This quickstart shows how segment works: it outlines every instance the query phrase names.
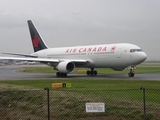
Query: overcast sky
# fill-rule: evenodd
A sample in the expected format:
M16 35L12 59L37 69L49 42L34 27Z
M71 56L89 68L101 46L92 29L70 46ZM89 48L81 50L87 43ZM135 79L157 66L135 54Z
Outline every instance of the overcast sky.
M131 43L135 44L139 46L146 52L148 56L148 60L160 60L160 19L160 0L0 0L0 53L5 52L28 53L33 53L29 31L28 29L27 20L32 20L38 30L48 46L51 47L75 46L82 45L96 44L117 43Z

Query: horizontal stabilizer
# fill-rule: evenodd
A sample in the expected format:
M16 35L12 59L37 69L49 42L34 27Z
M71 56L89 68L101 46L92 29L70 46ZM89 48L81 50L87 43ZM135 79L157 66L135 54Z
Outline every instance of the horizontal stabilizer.
M3 53L1 54L13 55L26 57L32 57L37 58L38 56L33 55L29 54L25 54L17 53Z

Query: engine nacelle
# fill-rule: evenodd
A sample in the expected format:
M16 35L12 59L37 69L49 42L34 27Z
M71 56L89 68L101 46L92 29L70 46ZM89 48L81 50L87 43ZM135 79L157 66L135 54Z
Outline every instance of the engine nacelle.
M65 62L60 62L57 66L56 68L59 72L64 73L69 73L73 72L75 68L75 64L73 62L67 61L63 61Z

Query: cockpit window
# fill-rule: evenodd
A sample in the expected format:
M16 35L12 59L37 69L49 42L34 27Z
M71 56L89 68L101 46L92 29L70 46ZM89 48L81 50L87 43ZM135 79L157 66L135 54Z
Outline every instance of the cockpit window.
M138 52L142 51L142 49L130 49L130 52Z

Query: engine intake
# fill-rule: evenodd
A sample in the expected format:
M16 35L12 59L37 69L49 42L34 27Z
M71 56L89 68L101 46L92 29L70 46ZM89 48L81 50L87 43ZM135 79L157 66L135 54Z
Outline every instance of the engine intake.
M74 71L75 69L75 64L73 62L65 61L66 62L61 62L56 66L58 67L56 67L59 72L64 73L70 73Z

